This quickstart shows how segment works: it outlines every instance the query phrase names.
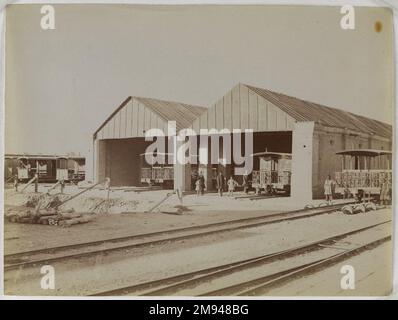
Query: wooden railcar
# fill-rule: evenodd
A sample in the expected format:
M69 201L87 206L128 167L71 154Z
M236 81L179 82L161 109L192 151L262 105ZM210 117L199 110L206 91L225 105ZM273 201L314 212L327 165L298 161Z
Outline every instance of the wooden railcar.
M265 152L254 153L252 156L254 157L253 161L255 170L252 171L252 187L257 189L264 190L268 193L271 194L282 192L289 195L291 187L291 163L292 157L290 153L282 153L265 151Z
M5 176L7 180L12 180L12 176L17 175L18 179L23 182L27 182L34 177L37 172L39 179L40 182L54 182L60 180L71 181L75 182L84 180L85 176L84 168L85 162L85 157L50 156L46 155L16 155L14 156L6 156L6 171L7 175Z
M174 184L174 169L173 164L168 163L169 157L173 154L165 153L144 153L140 154L141 172L141 183L145 183L149 185L160 185L166 189L172 189ZM150 163L154 161L147 161L148 157L160 157L165 161L160 161L163 163Z
M392 152L384 150L364 149L356 149L352 150L346 150L335 153L341 157L341 163L342 171L335 172L335 180L336 184L335 193L344 195L349 189L349 193L355 196L359 194L379 195L380 193L382 183L385 181L392 185L392 172L391 168L392 160Z

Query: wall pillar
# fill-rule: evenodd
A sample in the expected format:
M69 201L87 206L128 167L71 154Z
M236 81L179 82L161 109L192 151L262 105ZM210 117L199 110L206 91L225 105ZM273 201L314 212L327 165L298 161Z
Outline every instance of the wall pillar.
M292 138L292 165L291 188L291 198L296 202L305 205L312 201L313 197L312 183L313 179L313 161L318 157L313 155L313 146L314 122L297 122L293 131Z
M191 184L191 175L192 171L190 163L184 164L183 164L179 161L178 160L177 155L177 151L185 142L179 140L175 138L174 142L176 146L174 149L175 160L174 169L174 190L189 191L192 189Z

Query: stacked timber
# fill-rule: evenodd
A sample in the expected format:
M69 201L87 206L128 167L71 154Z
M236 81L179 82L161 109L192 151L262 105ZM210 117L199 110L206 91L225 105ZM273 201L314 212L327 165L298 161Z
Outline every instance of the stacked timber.
M71 226L77 224L90 222L95 219L93 215L83 215L83 214L70 211L68 212L58 212L54 209L50 208L51 209L35 210L10 211L6 214L6 218L9 222L18 223L39 224L57 226Z

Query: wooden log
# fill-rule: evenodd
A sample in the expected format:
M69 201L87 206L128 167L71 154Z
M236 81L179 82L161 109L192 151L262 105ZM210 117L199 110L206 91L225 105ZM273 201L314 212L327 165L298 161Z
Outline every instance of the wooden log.
M63 220L59 221L59 225L61 226L65 226L66 227L71 226L76 224L87 223L95 219L91 216L82 216L84 217L70 219L66 220Z
M82 216L82 214L74 212L75 213L62 212L64 213L59 213L58 216L61 221L61 219L64 220L69 219L78 218Z
M37 221L37 223L48 225L49 224L49 220L51 219L53 220L57 220L58 216L59 215L52 215L50 216L44 216L40 217Z
M20 218L18 222L23 223L31 224L35 223L35 219L31 217L22 217L24 218Z

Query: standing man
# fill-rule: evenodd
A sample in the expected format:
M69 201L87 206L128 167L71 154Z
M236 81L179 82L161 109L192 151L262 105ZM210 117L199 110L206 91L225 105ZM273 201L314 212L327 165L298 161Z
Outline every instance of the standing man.
M333 186L333 180L331 180L331 176L329 175L328 175L325 181L324 186L324 191L326 202L330 205L332 204L333 196L332 188Z
M18 191L19 181L18 176L16 173L14 176L14 187L16 192Z
M205 183L205 179L202 172L200 172L199 177L200 182L201 186L200 193L201 191L201 195L204 195Z
M38 193L38 173L35 173L34 177L35 177L34 183L34 187L35 193Z
M219 171L216 179L217 188L219 196L222 197L223 195L224 178L224 177L221 171Z
M65 180L63 179L60 180L60 184L61 194L65 193L64 192L65 184Z
M383 181L381 185L380 196L380 201L381 205L388 205L390 200L391 200L390 195L390 185L387 179L383 179Z
M245 171L245 174L243 176L243 182L242 184L244 193L247 194L248 194L249 185L247 171Z
M234 180L232 176L231 176L227 183L228 185L228 194L229 196L233 196L234 191L236 186L238 186L238 183Z

